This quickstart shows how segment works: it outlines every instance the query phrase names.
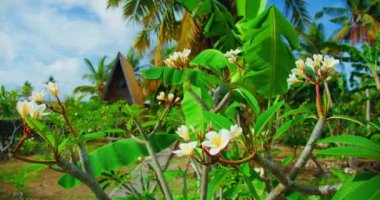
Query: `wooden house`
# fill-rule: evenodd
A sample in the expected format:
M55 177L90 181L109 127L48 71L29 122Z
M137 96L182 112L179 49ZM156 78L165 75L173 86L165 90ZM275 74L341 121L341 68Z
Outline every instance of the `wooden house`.
M109 78L106 84L102 94L102 99L109 102L115 102L119 100L126 100L129 104L133 104L144 105L142 90L139 85L135 76L133 68L123 55L119 52L113 65L111 73Z

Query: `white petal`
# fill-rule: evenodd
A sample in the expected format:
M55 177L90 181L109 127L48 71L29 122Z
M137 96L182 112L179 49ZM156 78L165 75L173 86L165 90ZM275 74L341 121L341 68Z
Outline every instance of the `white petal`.
M211 155L215 155L219 153L221 149L222 148L211 148L209 151Z
M214 131L211 131L207 133L206 136L207 139L210 140L213 138L218 136L218 133Z

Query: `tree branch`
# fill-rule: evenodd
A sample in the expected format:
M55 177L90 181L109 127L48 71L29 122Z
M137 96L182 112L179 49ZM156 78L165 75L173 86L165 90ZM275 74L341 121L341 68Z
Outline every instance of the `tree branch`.
M295 180L295 179L298 175L300 170L304 167L312 152L314 148L316 142L321 136L325 122L325 117L320 117L322 118L319 118L317 123L314 128L312 133L310 136L308 141L301 154L296 163L291 170L289 174L290 180ZM277 199L279 195L287 189L290 188L283 184L279 184L275 189L271 191L267 198L268 200Z
M260 155L256 154L253 160L258 164L264 168L270 170L271 172L276 178L279 182L287 188L300 192L304 194L315 195L329 195L336 192L340 187L342 185L333 185L317 186L302 184L296 182L292 180L287 178L280 168L273 162L260 156ZM266 199L271 199L269 195Z

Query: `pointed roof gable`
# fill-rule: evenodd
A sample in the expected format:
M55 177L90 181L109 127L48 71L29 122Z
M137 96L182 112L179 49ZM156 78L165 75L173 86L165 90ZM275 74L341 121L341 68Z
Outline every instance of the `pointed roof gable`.
M102 99L110 102L114 102L122 99L126 100L130 104L136 104L143 105L143 98L142 91L139 86L135 76L133 68L131 65L119 51L114 63L112 69L110 76L103 91L102 95Z

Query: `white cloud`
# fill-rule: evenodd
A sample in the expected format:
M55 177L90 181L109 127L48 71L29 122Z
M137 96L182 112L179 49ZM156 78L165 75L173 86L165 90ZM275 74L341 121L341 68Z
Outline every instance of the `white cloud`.
M28 80L36 87L47 80L49 75L53 75L65 89L64 93L69 94L74 87L84 83L81 78L83 73L87 73L87 68L83 61L84 58L89 58L95 66L101 56L106 55L110 58L115 57L118 51L125 52L133 44L133 40L140 29L138 25L129 25L123 18L121 9L106 9L106 1L80 0L38 0L32 2L26 1L3 0L0 9L0 52L0 85L4 85L9 89L20 87L24 81Z

